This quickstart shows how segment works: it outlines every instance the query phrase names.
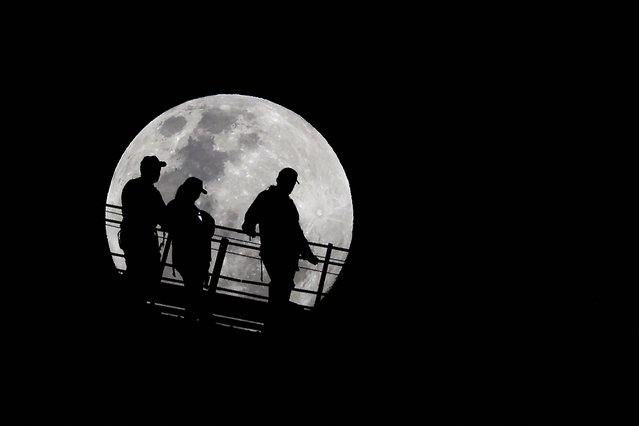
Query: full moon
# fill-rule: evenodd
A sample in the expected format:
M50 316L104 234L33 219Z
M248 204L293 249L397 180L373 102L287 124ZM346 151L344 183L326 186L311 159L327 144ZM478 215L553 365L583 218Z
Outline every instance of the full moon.
M122 155L113 174L107 198L107 204L121 206L121 191L127 181L140 175L139 164L144 156L153 155L167 162L156 185L167 204L173 198L178 187L189 175L202 179L208 194L202 194L195 205L213 215L218 228L214 237L227 236L232 243L257 247L259 240L251 240L244 234L229 231L219 227L240 229L247 209L258 194L275 183L278 172L285 167L293 167L298 173L298 182L291 195L299 211L301 227L309 242L324 245L333 244L336 248L330 256L339 264L345 262L352 237L353 223L353 207L348 179L339 159L327 141L314 127L293 111L267 100L246 95L220 94L191 100L169 109L147 124L130 143ZM248 281L268 283L268 274L262 267L257 250L230 244L221 274L236 279L220 279L218 290L268 296L267 287L252 284ZM295 276L296 289L290 299L295 303L311 307L316 301L313 292L318 290L322 263L315 266L300 259L300 269ZM115 265L120 270L127 269L117 239L118 228L107 222L106 234ZM329 265L324 285L324 293L329 292L341 269L339 265ZM322 260L326 252L326 247L312 245L313 252ZM119 219L117 209L106 207L106 218ZM170 268L165 268L164 276L171 276ZM212 255L211 270L216 258L216 250Z

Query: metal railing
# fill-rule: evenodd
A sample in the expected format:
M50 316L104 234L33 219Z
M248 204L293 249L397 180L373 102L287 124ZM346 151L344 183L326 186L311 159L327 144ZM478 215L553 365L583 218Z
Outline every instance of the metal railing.
M268 283L262 280L263 273L259 250L259 236L255 239L251 239L240 229L217 225L215 233L211 240L212 264L209 270L207 291L238 298L248 299L259 302L266 302L268 298ZM323 254L315 253L319 260L320 269L299 266L300 270L317 276L317 284L315 288L304 288L296 286L291 294L307 295L306 302L300 304L303 310L310 310L318 305L322 297L327 294L327 277L337 277L343 266L349 251L348 249L330 244L322 244L309 241L310 246L324 250ZM124 273L126 268L123 261L124 256L118 246L116 237L121 225L121 206L106 203L105 220L110 249L118 273ZM171 248L170 235L158 225L158 237L162 242L161 249L162 269L161 284L169 286L184 286L181 277L174 269L168 258ZM231 275L232 271L224 271L225 262L234 257L248 259L260 263L260 281L253 279ZM183 309L177 304L163 305L166 314L182 316ZM121 262L115 262L119 258Z

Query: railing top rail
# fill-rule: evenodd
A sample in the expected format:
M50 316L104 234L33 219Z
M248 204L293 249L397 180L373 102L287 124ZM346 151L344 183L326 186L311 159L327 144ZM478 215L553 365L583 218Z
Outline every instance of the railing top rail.
M225 226L216 224L216 228L232 232L243 234L245 235L244 231L240 229ZM310 245L319 247L328 248L329 244L323 244L309 241ZM332 246L332 250L335 250L345 252L349 252L349 249L337 246ZM122 206L106 203L106 207L118 209L122 209ZM107 217L106 221L110 223L121 223L121 221L116 219L108 219ZM248 248L254 248L250 247L242 246L237 243L232 243L235 245ZM259 236L259 232L257 235Z

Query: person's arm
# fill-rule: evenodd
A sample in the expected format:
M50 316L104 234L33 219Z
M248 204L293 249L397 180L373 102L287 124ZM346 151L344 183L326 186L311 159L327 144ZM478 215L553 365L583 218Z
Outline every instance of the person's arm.
M168 216L167 205L164 201L161 195L158 190L158 199L156 203L157 205L157 222L161 229L165 230L168 225Z
M301 228L298 225L298 235L300 250L300 257L303 259L308 261L314 265L316 265L319 263L319 259L315 256Z
M148 203L148 198L140 191L139 182L133 178L124 186L121 197L123 220L129 228L135 231L146 231L151 227L155 226L153 222L155 218L152 216L153 212L149 210ZM146 199L147 203L144 202Z
M248 236L252 238L258 235L257 234L255 229L258 222L261 214L263 196L261 192L249 207L246 213L245 212L244 220L242 224L242 229Z
M162 226L165 231L174 236L176 232L179 232L179 226L181 225L181 221L179 217L178 207L175 203L175 201L170 201L166 206L164 213Z
M213 217L207 212L203 210L199 209L200 216L202 220L204 230L204 234L205 234L207 238L212 238L215 232L216 227L216 223Z
M121 195L121 199L122 213L125 218L131 219L131 216L135 214L135 207L133 206L137 198L132 194L131 195L133 183L130 181L128 181L123 188Z

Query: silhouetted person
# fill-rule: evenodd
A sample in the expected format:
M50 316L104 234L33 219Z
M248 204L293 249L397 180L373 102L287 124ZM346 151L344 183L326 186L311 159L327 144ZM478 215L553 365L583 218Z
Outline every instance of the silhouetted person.
M271 280L269 287L268 311L265 327L267 333L281 330L285 316L289 309L289 301L291 293L295 286L294 279L295 273L299 270L298 263L300 257L315 265L320 261L313 253L299 223L299 213L293 201L289 196L297 182L297 172L291 168L284 168L279 173L276 180L276 184L259 193L245 214L242 230L251 237L256 237L256 225L259 225L260 241L260 256Z
M211 239L215 231L216 224L212 216L205 211L198 208L195 203L201 194L207 194L201 179L194 177L189 177L176 191L175 198L168 203L166 226L172 241L172 263L183 278L185 294L185 314L188 321L194 322L205 314L204 306L205 302L203 290L208 278L208 273L211 260Z
M163 222L166 205L159 191L154 185L159 180L161 169L168 164L154 156L145 156L140 163L140 176L129 180L123 188L121 196L122 210L123 215L119 237L120 246L123 250L126 264L126 270L125 275L129 290L145 312L152 310L156 290L161 278L161 266L160 249L156 227ZM147 300L151 301L151 306L147 306Z

